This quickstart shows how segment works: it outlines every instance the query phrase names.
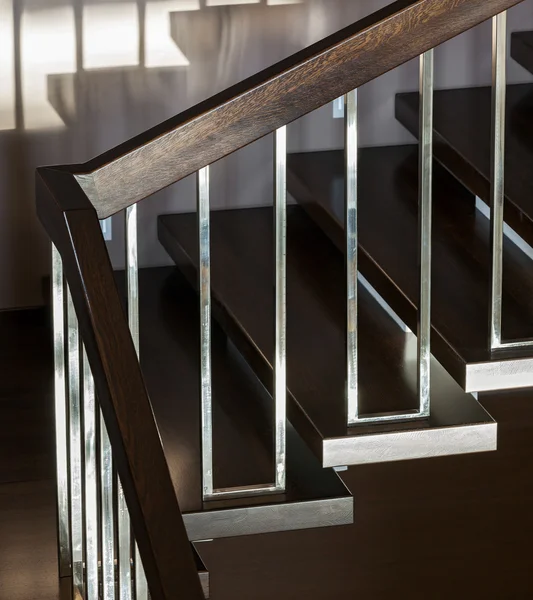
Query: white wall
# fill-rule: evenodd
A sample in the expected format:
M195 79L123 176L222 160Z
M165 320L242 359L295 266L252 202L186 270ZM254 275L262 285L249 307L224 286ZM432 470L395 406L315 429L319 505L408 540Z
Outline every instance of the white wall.
M136 0L0 0L0 308L41 304L41 279L49 270L48 243L34 212L34 170L37 165L76 162L85 160L175 114L292 53L389 3L385 0L269 0L260 4L234 0L205 0L200 8L200 0L146 0L144 65L140 65L139 7ZM213 207L245 206L269 203L272 196L271 140L264 139L212 166ZM413 138L394 120L394 94L417 87L417 65L415 60L363 87L360 98L361 145L409 143ZM490 23L485 24L436 49L436 85L441 88L490 83ZM142 266L169 262L156 239L156 214L194 209L194 180L187 179L140 204L140 258ZM342 121L332 119L332 106L326 106L291 126L289 141L290 150L313 150L342 147ZM530 0L509 12L509 31L533 29L533 8ZM122 264L122 221L119 215L114 220L110 250L116 265ZM509 75L511 82L531 81L531 75L510 60Z

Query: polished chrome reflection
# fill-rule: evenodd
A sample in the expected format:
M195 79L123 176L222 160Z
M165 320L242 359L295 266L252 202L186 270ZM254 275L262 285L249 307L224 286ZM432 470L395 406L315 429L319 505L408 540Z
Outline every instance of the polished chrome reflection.
M132 600L132 578L131 541L130 520L122 486L119 479L117 485L117 515L118 521L117 525L118 535L118 576L119 600Z
M286 479L286 392L287 388L286 371L286 240L287 221L286 206L287 185L286 181L287 157L287 131L285 126L275 131L274 138L275 192L274 201L275 223L275 340L274 375L275 433L275 482L274 487L278 490L284 490Z
M430 344L431 322L431 240L432 218L433 102L434 60L432 49L420 56L420 128L419 171L419 267L420 271L418 320L417 327L417 388L419 405L418 409L401 412L359 415L357 379L357 97L354 92L346 96L346 150L346 268L347 290L347 387L348 425L390 422L427 418L430 413L430 375L431 359Z
M197 178L197 206L199 257L199 286L200 318L200 370L201 418L202 440L202 480L204 497L213 496L213 467L212 410L212 380L211 357L211 289L210 276L211 272L210 255L210 212L209 189L209 166L198 171Z
M84 571L83 563L84 529L83 502L82 493L83 486L82 463L81 397L80 382L80 344L78 323L69 289L67 305L68 347L68 379L69 401L70 459L71 533L72 575L73 599L78 600L85 599Z
M208 499L236 496L251 496L284 491L286 476L286 164L287 136L285 127L275 132L274 143L275 163L274 167L275 185L274 209L275 217L275 345L274 367L275 443L275 469L274 482L261 485L214 489L213 480L213 441L212 396L211 334L211 287L209 166L199 170L197 178L197 204L199 259L200 348L201 425L202 433L202 468L203 498Z
M66 379L65 368L65 287L63 275L62 259L56 247L52 245L52 297L53 323L55 390L55 415L56 459L57 497L59 559L60 577L71 575L71 561L70 530L69 487L68 481L69 475L67 411Z
M353 424L359 422L358 387L358 337L357 324L358 312L357 303L358 257L357 253L358 239L357 233L358 167L358 91L354 90L345 95L345 196L346 274L347 307L346 318L346 364L347 368L346 379L346 385L348 424Z
M430 374L431 358L430 347L431 325L431 269L432 247L432 189L433 141L433 96L434 74L434 53L432 49L420 56L420 136L419 159L419 262L420 271L419 305L417 329L418 379L419 413L422 417L428 416L430 411Z
M507 13L503 12L493 18L492 41L492 149L491 172L491 240L492 261L491 270L490 327L490 347L495 348L501 346L502 308L503 264L503 230L504 208L504 171L505 149L505 119L506 97L506 57L507 43L506 39L507 25Z
M98 510L97 476L96 439L96 407L94 383L87 356L84 348L83 353L83 420L84 442L84 492L85 514L85 560L87 600L99 599L99 533Z
M102 600L115 600L116 596L115 589L115 531L114 508L114 489L113 462L111 445L103 417L100 412L100 474L101 520L102 553L101 557L102 569Z
M129 326L134 345L138 356L140 351L139 324L139 295L138 272L138 210L136 204L127 208L125 214L126 270L127 297L128 317ZM135 584L135 596L136 600L148 600L148 586L144 570L136 542L135 542L134 558Z

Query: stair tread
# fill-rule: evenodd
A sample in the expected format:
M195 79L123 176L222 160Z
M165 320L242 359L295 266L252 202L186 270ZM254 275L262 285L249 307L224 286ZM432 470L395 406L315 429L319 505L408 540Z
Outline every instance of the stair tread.
M489 280L490 256L489 244L490 234L489 220L475 209L473 198L446 170L436 163L434 171L432 276L432 351L461 384L465 385L469 365L476 363L516 361L519 351L508 352L505 356L494 357L488 349ZM408 325L415 331L418 300L418 146L395 146L361 149L359 159L359 259L361 272ZM324 229L339 249L344 250L344 152L340 150L294 154L288 157L288 188L291 194ZM504 255L503 335L505 339L533 337L533 284L529 276L532 261L507 238L504 239Z
M191 541L221 537L351 523L353 519L353 499L336 473L324 470L293 429L289 428L287 435L287 490L285 494L202 502L199 384L199 320L196 296L174 267L141 269L139 275L140 323L140 353L143 372L188 533ZM212 355L213 374L214 450L214 474L216 487L269 483L273 480L272 441L272 425L262 406L270 401L269 396L235 350L218 334L214 341Z
M490 417L470 395L466 395L434 360L432 366L434 411L429 421L382 426L347 428L345 403L344 298L343 263L334 247L299 207L291 206L288 210L287 287L287 351L289 402L289 419L323 460L325 466L410 458L409 450L405 448L396 457L392 448L381 447L382 455L369 449L380 441L391 441L400 431L408 437L421 430L453 433L454 426L466 424L492 424ZM234 340L266 385L270 385L273 350L273 281L272 208L213 212L211 219L212 268L211 277L215 316ZM416 377L413 359L416 354L416 340L412 334L406 334L360 285L359 315L360 363L359 387L362 413L406 410L416 407ZM191 283L195 283L198 257L196 219L194 214L160 216L159 221L160 240ZM344 452L345 462L329 463L331 453L338 457L339 444ZM424 455L431 455L433 448L426 448Z
M491 112L491 87L468 88L436 91L434 95L434 157L457 177L468 189L489 204L490 200ZM530 167L533 160L533 145L531 141L533 106L533 84L507 85L505 177L505 221L529 243L533 244L533 180ZM396 117L414 136L418 135L418 106L419 96L417 92L396 95Z
M526 69L533 73L533 31L521 31L511 33L511 57Z

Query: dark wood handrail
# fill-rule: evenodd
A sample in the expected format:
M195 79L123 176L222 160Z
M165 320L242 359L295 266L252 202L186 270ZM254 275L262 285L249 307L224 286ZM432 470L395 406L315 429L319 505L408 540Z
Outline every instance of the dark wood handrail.
M75 166L70 169L95 207L100 218L107 217L212 163L287 124L349 91L358 87L489 18L517 4L523 0L398 0L390 5L263 71L82 165Z
M200 599L203 595L163 448L98 221L133 204L355 88L510 7L523 0L399 0L389 6L106 153L82 165L40 168L37 172L37 210L44 227L60 252L94 379L153 600Z
M195 563L144 381L95 210L75 180L63 171L44 168L37 172L37 201L38 213L48 233L61 255L64 272L70 288L80 330L92 371L99 400L112 446L114 458L124 491L136 540L138 544L153 600L168 600L180 598L203 600L203 595Z

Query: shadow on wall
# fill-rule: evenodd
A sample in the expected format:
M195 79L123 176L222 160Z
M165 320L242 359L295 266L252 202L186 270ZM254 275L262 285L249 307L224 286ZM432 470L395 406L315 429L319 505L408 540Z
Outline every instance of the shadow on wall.
M179 0L0 0L0 308L42 304L41 279L49 270L49 247L34 211L34 168L43 164L81 162L183 110L387 4L390 0ZM269 204L272 197L272 141L266 138L212 166L212 203L215 208ZM416 65L409 64L368 85L361 95L361 113L373 115L362 119L361 134L362 145L403 142L411 139L394 120L394 92L417 87ZM140 206L139 217L142 231L139 250L141 266L169 263L157 240L155 214L194 210L194 180L184 180ZM330 105L292 125L289 134L289 149L308 150L341 147L343 138L341 121L333 121ZM470 68L464 53L478 54L491 40L471 32L466 44L444 45L437 75L448 86L469 77L484 78L483 70ZM122 218L114 217L110 254L116 267L123 264ZM526 21L523 14L518 19L523 30ZM463 61L458 61L457 45Z

